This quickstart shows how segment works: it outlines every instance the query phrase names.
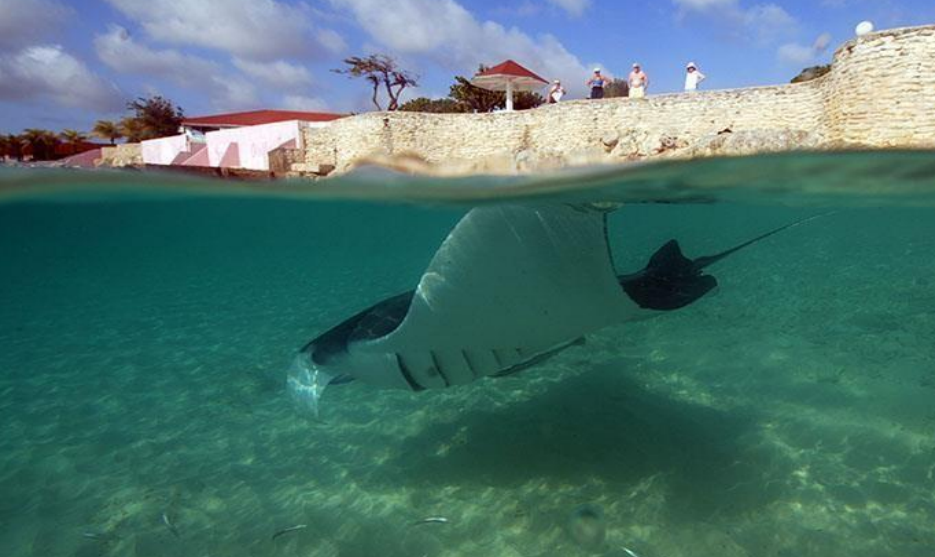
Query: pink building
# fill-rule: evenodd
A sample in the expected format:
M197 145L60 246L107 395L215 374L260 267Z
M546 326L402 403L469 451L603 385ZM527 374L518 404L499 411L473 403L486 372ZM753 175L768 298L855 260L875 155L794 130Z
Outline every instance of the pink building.
M269 170L269 152L279 148L303 148L303 129L310 127L322 127L344 115L329 113L274 110L257 110L253 111L186 118L182 123L180 135L144 141L141 146L143 163L156 165L196 166Z

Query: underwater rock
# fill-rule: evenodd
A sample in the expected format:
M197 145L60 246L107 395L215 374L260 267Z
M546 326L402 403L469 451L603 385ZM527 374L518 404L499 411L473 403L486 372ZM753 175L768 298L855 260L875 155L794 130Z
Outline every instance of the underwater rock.
M580 547L592 550L600 548L603 544L606 532L606 526L603 509L597 504L581 504L573 510L569 516L568 529L572 538Z

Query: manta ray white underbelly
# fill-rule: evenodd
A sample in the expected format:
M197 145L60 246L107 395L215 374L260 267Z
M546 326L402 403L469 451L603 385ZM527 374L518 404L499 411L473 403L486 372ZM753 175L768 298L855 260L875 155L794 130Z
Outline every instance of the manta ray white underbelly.
M720 254L691 261L683 256L676 241L670 241L657 251L643 270L630 275L616 275L607 238L605 210L585 205L552 204L539 206L501 205L473 209L456 225L430 262L416 289L387 299L355 315L308 343L298 354L289 373L289 390L299 403L317 414L320 395L327 384L356 380L379 387L420 390L466 384L483 377L507 375L541 361L586 335L609 325L648 316L656 312L677 309L698 300L717 285L715 278L702 272L704 267L735 251L791 225L787 225Z

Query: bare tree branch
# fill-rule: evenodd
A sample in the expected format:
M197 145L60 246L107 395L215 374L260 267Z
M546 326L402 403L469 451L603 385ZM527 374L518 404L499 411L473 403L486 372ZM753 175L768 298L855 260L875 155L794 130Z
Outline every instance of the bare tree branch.
M417 76L399 68L392 57L381 54L373 54L366 57L352 56L343 61L347 67L342 69L334 69L333 72L346 75L352 78L364 78L372 85L372 101L378 110L382 110L378 97L379 89L382 85L386 92L388 99L387 110L397 110L399 106L399 94L408 86L418 87Z

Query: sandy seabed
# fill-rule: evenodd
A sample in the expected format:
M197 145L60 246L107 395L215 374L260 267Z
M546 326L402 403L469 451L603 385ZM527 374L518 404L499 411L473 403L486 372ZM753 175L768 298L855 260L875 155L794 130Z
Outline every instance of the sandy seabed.
M283 392L288 352L360 306L392 291L397 277L334 264L325 279L287 254L263 255L273 244L254 229L237 236L239 262L193 247L148 250L166 240L141 234L97 240L93 258L64 232L30 246L6 244L2 255L17 262L0 321L0 554L7 556L206 556L399 557L628 555L627 549L640 557L867 556L929 557L935 553L935 221L929 211L889 211L840 215L717 265L720 291L689 308L651 320L606 329L537 368L518 375L438 392L386 392L355 383L327 390L320 421L298 415ZM581 548L568 533L569 513L584 502L603 508L607 538L598 548ZM726 245L762 225L749 215L685 250ZM645 233L630 258L641 261L671 229ZM97 220L60 213L39 217L87 235L76 223ZM448 524L412 524L427 516L445 516ZM306 525L272 539L276 531Z

